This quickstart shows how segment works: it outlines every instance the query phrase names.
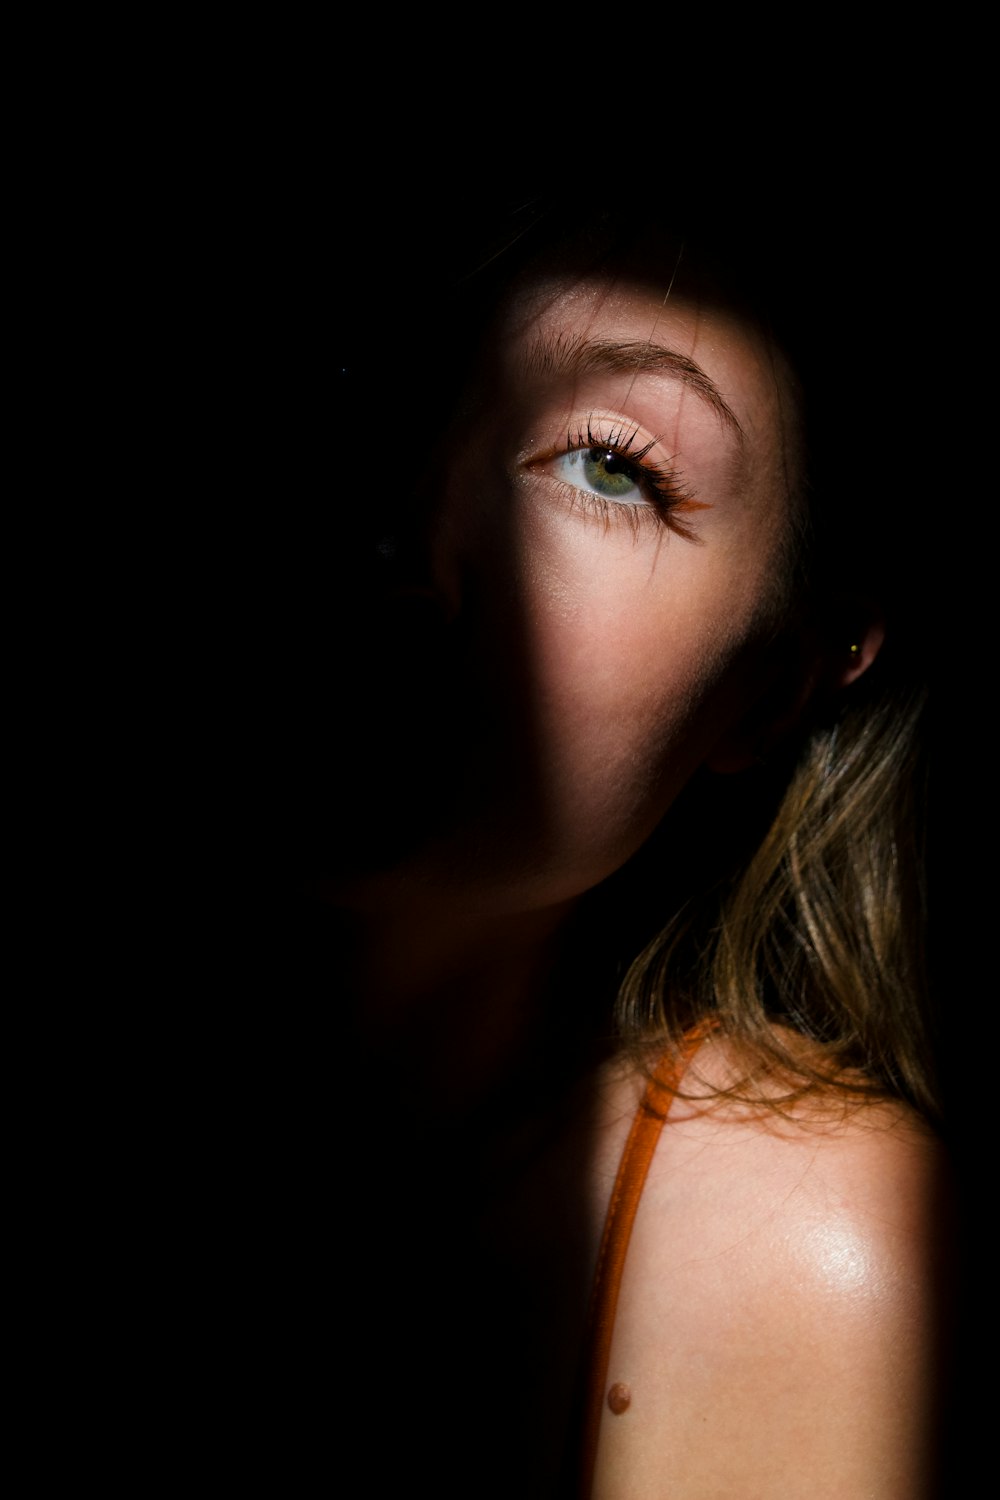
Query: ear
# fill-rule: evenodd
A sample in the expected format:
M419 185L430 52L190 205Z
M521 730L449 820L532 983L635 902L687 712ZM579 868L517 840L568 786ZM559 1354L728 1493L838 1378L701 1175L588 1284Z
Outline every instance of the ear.
M798 727L811 704L834 697L866 673L878 655L885 637L884 621L879 611L854 609L852 625L832 639L821 640L811 629L796 634L794 649L782 652L766 688L737 725L726 735L705 762L712 771L729 775L765 761L782 741Z
M845 653L831 654L827 664L827 684L831 690L836 691L846 687L863 675L873 663L882 647L885 636L885 625L881 615L870 612L865 620L855 622L855 630L848 632L849 639Z

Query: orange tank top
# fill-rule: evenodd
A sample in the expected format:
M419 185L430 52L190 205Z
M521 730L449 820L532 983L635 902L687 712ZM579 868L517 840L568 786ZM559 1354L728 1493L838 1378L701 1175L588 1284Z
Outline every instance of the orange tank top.
M580 1469L579 1500L590 1500L599 1431L606 1394L605 1389L615 1315L628 1244L648 1171L681 1076L710 1027L701 1027L686 1036L680 1052L664 1054L653 1071L626 1142L610 1200L599 1253L591 1306Z

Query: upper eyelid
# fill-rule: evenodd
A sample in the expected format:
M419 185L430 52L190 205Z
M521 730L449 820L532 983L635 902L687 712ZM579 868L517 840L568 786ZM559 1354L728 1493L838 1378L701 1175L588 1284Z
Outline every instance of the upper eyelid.
M615 449L632 462L644 464L662 439L636 419L608 411L585 411L568 418L564 412L557 420L540 423L526 440L520 443L518 461L527 465L543 462L572 450L593 446L607 446ZM667 468L676 461L678 454L665 454L661 461L653 460L649 466Z
M659 438L653 437L637 448L633 446L641 431L638 424L621 422L612 425L606 433L591 427L595 419L592 414L587 420L586 437L582 430L578 432L576 440L568 438L567 451L578 451L584 447L604 446L617 452L635 464L640 464L659 442Z

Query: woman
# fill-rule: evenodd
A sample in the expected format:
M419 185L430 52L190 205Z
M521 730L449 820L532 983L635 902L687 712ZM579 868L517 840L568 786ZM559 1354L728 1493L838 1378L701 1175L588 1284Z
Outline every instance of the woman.
M561 194L491 223L434 281L415 277L358 330L342 366L337 524L351 535L336 579L321 535L307 549L317 569L298 597L303 671L283 688L299 721L289 814L295 871L308 863L313 912L293 943L326 996L333 947L343 954L337 992L351 1000L336 1178L352 1247L350 1280L336 1299L349 1422L377 1494L417 1469L442 1493L904 1497L931 1492L940 1400L943 1164L932 1129L941 1108L920 949L918 636L909 609L914 560L898 533L898 486L857 413L858 355L835 337L849 286L802 336L802 244L729 210L716 237L671 204L671 229ZM334 712L327 654L338 639Z

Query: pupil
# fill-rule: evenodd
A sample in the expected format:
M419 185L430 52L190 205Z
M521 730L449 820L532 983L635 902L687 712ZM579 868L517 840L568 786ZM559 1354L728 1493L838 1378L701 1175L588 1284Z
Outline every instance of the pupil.
M606 473L610 475L627 472L627 464L621 457L613 452L593 449L590 456L593 462L602 464Z

